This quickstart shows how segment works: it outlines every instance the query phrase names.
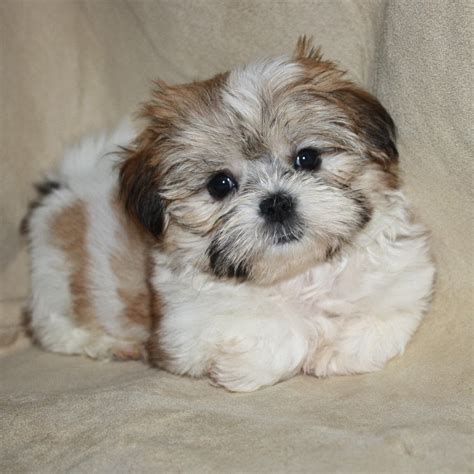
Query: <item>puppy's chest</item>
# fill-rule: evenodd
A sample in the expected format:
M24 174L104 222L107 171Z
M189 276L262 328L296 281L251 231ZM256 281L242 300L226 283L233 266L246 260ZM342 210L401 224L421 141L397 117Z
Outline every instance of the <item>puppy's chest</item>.
M269 287L255 285L248 282L239 284L228 280L219 281L200 273L190 272L176 273L166 265L157 265L153 280L153 284L166 306L178 309L181 306L188 308L199 308L209 313L219 312L235 315L239 313L247 315L256 313L260 316L269 317L283 312L297 318L330 317L346 315L353 313L354 305L364 288L363 270L352 261L342 259L336 262L319 265L289 280Z
M313 268L302 274L290 280L280 284L275 288L275 292L281 298L294 307L295 312L299 312L303 316L323 316L332 317L348 315L354 312L355 307L361 299L367 297L367 279L366 270L355 261L344 258L336 262L323 264Z

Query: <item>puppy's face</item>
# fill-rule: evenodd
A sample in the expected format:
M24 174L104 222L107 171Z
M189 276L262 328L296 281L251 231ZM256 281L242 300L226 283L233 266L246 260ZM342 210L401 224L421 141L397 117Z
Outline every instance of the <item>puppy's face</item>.
M152 101L145 105L143 113L149 124L126 155L121 174L122 195L128 209L160 242L162 250L171 255L176 266L189 265L220 278L235 278L265 284L289 277L330 258L353 239L369 221L384 190L396 185L396 152L392 119L375 99L346 80L333 64L322 60L305 39L299 41L293 57L261 61L203 82L171 87L159 83Z

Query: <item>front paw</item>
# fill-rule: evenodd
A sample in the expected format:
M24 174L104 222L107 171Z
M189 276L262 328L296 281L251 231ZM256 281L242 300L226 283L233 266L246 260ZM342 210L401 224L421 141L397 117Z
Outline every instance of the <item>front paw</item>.
M373 360L369 357L365 357L361 354L351 354L336 345L330 345L319 349L314 355L305 362L303 369L304 373L314 375L317 377L323 378L335 375L350 375L374 372L382 369L384 365L382 361Z
M268 374L257 365L256 361L251 361L252 357L249 353L240 351L235 349L226 351L220 350L211 367L208 374L213 385L222 387L232 392L249 392L257 390L265 386L272 385L275 381L269 379Z
M208 374L213 384L223 387L232 392L251 392L267 386L271 386L280 381L288 378L300 371L300 367L295 362L293 358L289 358L286 364L278 364L273 357L273 351L257 341L235 341L220 347L209 370Z
M336 373L338 363L337 362L337 354L335 349L331 347L326 347L321 349L306 361L303 367L303 371L305 374L314 375L322 378L327 377Z
M272 384L266 384L261 381L256 374L233 372L228 370L220 365L215 364L210 370L208 374L212 385L219 387L222 387L231 392L250 392L255 391L263 387Z

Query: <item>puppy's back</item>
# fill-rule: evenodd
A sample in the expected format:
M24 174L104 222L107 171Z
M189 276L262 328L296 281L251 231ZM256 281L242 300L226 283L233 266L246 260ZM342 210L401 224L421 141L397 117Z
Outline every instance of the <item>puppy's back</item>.
M140 357L142 344L148 336L150 324L149 293L146 276L148 247L147 237L124 214L118 200L117 193L119 146L128 144L133 135L131 127L125 122L109 137L104 135L84 140L80 145L68 151L57 172L37 188L40 195L32 207L22 227L28 238L31 257L31 295L29 303L30 324L33 334L40 344L53 351L74 354L86 354L95 358L107 358L114 356L121 358Z

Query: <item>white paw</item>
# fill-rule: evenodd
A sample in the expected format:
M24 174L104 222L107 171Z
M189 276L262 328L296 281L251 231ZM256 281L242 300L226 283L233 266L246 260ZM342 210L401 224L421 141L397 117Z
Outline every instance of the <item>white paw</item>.
M209 370L209 376L213 384L219 386L223 387L232 392L247 392L254 391L266 385L271 385L276 382L267 376L268 375L257 359L253 360L254 358L253 354L255 350L256 344L248 341L233 341L232 343L220 347L217 355Z
M145 352L143 343L129 341L119 340L104 334L104 335L90 337L86 344L83 345L82 352L87 356L93 359L104 361L117 360L121 361L130 360L135 360L144 359L144 354Z
M321 378L336 375L343 375L360 374L374 372L382 369L385 364L382 362L365 358L361 355L347 353L342 349L333 344L319 349L305 364L303 368L304 373L314 375Z
M296 358L289 356L282 365L282 359L276 356L276 350L260 340L251 340L239 341L235 340L220 347L209 370L209 377L215 385L223 387L232 392L247 392L254 391L260 388L273 385L294 375L300 371L301 365Z
M214 365L209 372L209 376L212 385L224 388L232 392L250 392L255 391L265 386L271 385L274 383L263 383L256 374L246 373L243 370L239 373L227 371L220 365Z

